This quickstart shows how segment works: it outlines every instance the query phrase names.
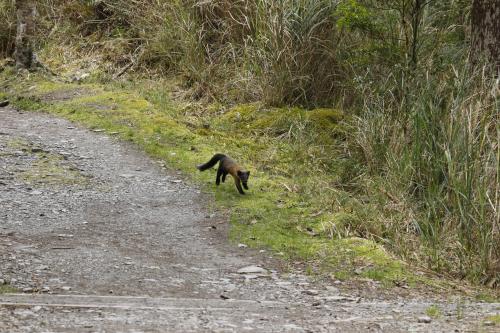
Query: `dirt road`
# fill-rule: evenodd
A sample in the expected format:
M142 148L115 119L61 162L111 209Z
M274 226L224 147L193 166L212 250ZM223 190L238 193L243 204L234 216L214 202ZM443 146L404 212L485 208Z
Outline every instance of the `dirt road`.
M405 298L344 294L340 284L314 282L299 272L287 272L270 255L228 244L226 237L227 222L224 216L208 210L210 197L203 194L174 170L164 168L131 145L51 116L17 111L11 108L0 108L0 283L7 283L24 293L0 295L0 332L335 332L409 332L495 331L498 327L481 323L487 316L499 313L500 305L453 300L442 302L417 297ZM431 304L440 310L437 318L423 318Z

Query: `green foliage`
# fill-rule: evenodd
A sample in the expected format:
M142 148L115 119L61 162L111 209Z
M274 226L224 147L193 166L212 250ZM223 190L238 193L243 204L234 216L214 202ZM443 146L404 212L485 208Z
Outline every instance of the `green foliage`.
M370 30L372 27L373 18L367 8L360 4L355 0L349 0L343 1L337 6L335 13L337 17L337 27L341 29L345 28L353 30L355 29Z
M439 306L435 305L430 305L426 310L426 314L430 317L434 318L438 318L442 315L442 311L440 310Z
M8 0L0 0L0 58L2 57L11 56L14 50L15 35L16 31L15 10L12 1Z

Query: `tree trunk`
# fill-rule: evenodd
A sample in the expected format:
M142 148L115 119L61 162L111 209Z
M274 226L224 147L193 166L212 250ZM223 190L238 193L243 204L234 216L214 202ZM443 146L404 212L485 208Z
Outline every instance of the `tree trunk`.
M473 0L471 16L471 53L473 65L483 58L487 60L499 70L500 68L500 0Z
M29 0L16 0L17 28L15 52L16 67L21 68L32 69L34 66L33 45L33 41L35 29L35 7L33 1Z

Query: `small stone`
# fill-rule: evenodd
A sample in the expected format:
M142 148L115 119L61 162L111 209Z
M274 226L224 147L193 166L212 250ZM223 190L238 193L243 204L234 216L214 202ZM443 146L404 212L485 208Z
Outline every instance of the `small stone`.
M431 323L432 320L431 317L427 316L422 316L418 318L418 323Z
M43 194L43 192L38 190L33 190L35 191L31 191L30 194L33 195L39 195Z
M9 105L10 104L9 100L4 100L0 102L0 107L5 107Z
M242 268L237 271L237 273L242 274L260 274L267 275L268 273L269 272L265 269L258 266L252 265L251 266L247 266Z
M239 246L237 247L241 248L245 248L249 247L245 244L241 243L237 245Z
M60 288L64 291L70 291L73 289L69 286L63 286Z
M120 177L130 179L128 178L132 178L136 176L132 174L120 174Z
M302 292L308 295L315 296L319 295L319 291L318 290L310 289L309 290L305 290Z
M5 280L4 279L0 279L0 285L2 285L6 284Z
M340 293L340 290L337 288L333 286L326 286L326 288L325 288L328 292L338 294Z
M30 293L33 292L33 288L27 287L25 288L23 288L22 291L26 293Z
M485 326L494 326L496 325L495 322L491 321L484 321L483 324Z

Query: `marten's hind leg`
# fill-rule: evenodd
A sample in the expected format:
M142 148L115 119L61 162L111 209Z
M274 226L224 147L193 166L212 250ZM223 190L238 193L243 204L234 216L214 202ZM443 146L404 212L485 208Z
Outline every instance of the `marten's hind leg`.
M220 183L220 179L223 173L223 170L221 165L220 165L217 171L216 181L216 185L219 185Z
M226 179L226 177L228 174L228 172L223 172L222 177L222 182L224 183Z

